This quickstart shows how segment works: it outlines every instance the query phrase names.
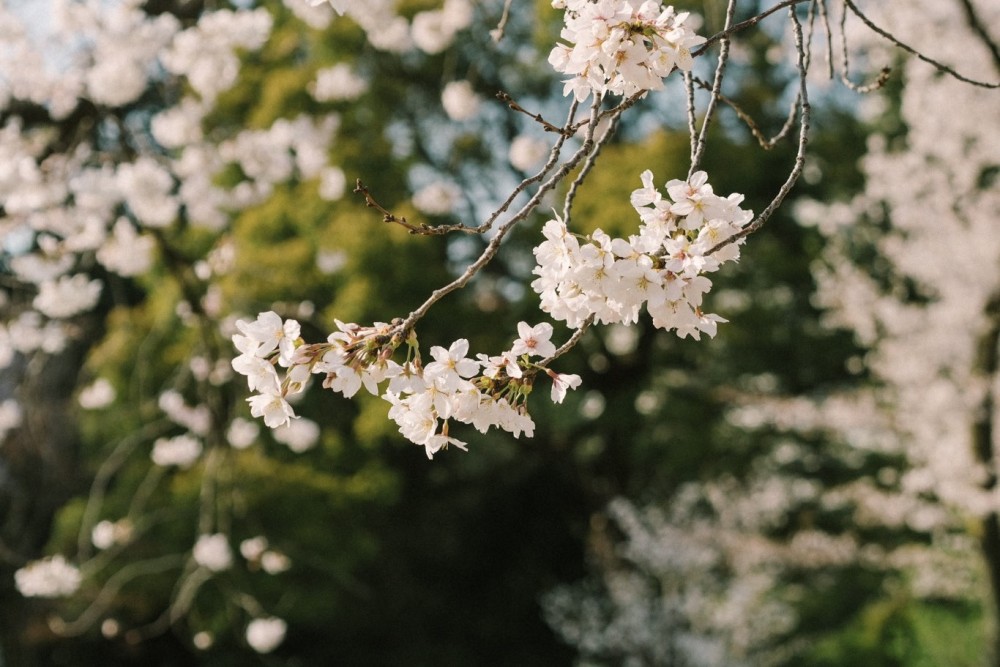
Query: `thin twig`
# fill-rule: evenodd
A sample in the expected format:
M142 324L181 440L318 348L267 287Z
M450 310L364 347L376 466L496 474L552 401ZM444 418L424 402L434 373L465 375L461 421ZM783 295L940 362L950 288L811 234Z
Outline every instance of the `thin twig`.
M509 17L511 5L513 0L505 0L505 1L501 17L496 28L490 31L490 35L494 42L495 43L499 43L503 38L505 34L505 30Z
M698 169L706 147L708 130L716 109L721 91L721 87L729 57L730 42L727 31L732 27L732 23L735 12L736 0L728 0L723 32L727 34L720 39L720 51L711 90L712 95L709 100L695 146L688 174L688 179Z
M630 108L647 95L648 90L644 89L633 94L614 107L606 110L597 115L596 122L600 122L606 118L619 114ZM590 118L569 126L567 128L571 133L575 133L591 122Z
M423 233L427 229L427 225L421 226L417 226L408 222L405 217L398 217L391 213L376 200L368 188L364 185L360 179L357 179L353 192L364 195L367 207L374 208L383 214L383 222L399 224L413 234Z
M594 149L587 158L580 172L571 184L568 190L564 201L563 214L563 220L568 223L570 216L570 211L578 190L596 163L602 148L613 135L617 129L621 114L613 116L604 134L595 141Z
M800 121L799 141L793 167L785 181L772 201L755 219L748 223L737 233L710 249L708 255L760 229L784 200L800 176L804 166L810 118L810 108L807 85L806 55L801 25L793 8L789 8L789 17L792 24L796 51L798 55L796 67L799 73Z
M995 69L1000 70L1000 46L991 36L977 14L971 0L957 0L962 6L970 29L979 37L991 55Z
M537 363L537 366L546 367L553 361L567 352L575 346L593 323L596 314L590 314L579 326L569 339L550 356Z
M794 126L800 100L799 94L794 98L790 105L789 112L781 129L773 137L767 138L756 122L739 104L725 95L718 94L719 101L731 108L740 120L744 122L749 130L764 150L771 150L777 143L783 139ZM692 82L702 89L711 90L711 84L698 77L692 77Z
M690 154L689 159L691 164L694 164L697 150L697 126L695 97L693 84L694 80L693 75L688 71L684 71L683 76L686 94L686 113L688 126Z
M704 53L711 46L715 43L735 33L754 26L768 16L784 8L789 7L805 2L810 2L813 0L784 0L771 8L753 17L711 36L699 47L690 53L692 57L697 57Z
M490 230L495 222L503 214L507 212L517 197L525 191L529 186L542 180L554 168L557 163L563 147L570 135L566 132L560 132L559 138L550 151L549 157L545 164L533 175L523 180L509 194L503 203L489 216L487 220L478 226L472 227L460 224L435 226L423 225L418 233L426 235L442 235L453 232L460 232L474 234L482 234ZM565 126L567 129L572 127L579 104L575 99L570 106Z
M166 420L144 425L140 430L122 439L102 463L95 475L81 521L77 542L77 551L83 559L89 556L91 547L91 532L103 507L104 497L112 479L118 472L128 457L136 447L154 437L168 431L172 425Z
M917 58L931 65L940 71L947 74L960 81L976 86L991 89L1000 88L1000 83L992 83L980 81L966 77L946 65L923 54L912 47L904 43L890 33L878 26L859 10L852 0L844 0L846 6L872 30Z
M507 93L503 91L499 91L495 96L508 105L509 108L517 112L522 113L541 125L548 132L566 135L568 133L570 137L574 133L566 128L559 127L547 121L539 114L534 114L526 110L520 105Z
M887 81L891 70L887 67L883 67L878 78L874 82L863 85L856 84L851 81L849 77L849 51L845 29L847 13L846 4L842 9L839 26L841 41L842 57L840 78L843 84L853 91L863 94L882 88Z
M827 66L828 79L832 80L835 76L834 65L834 59L833 32L830 23L826 4L826 0L819 0L820 15L826 35L825 54L825 59Z
M591 108L591 124L582 146L550 176L539 187L532 197L508 220L501 225L478 258L456 279L433 292L418 308L413 311L400 323L392 328L394 333L406 337L416 324L430 309L433 305L452 292L463 287L485 266L496 256L502 242L514 226L525 219L538 205L544 196L568 175L594 148L593 131L602 101L600 96L596 95Z
M60 622L52 629L58 634L64 636L73 636L81 634L89 630L105 613L123 586L140 576L156 574L175 568L184 562L184 555L175 554L144 561L129 563L123 566L108 579L95 599L77 619L71 622Z

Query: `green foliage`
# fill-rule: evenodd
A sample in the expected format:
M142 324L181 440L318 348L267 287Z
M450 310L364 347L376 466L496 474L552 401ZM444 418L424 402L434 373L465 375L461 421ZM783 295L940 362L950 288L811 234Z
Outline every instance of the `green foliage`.
M878 600L864 608L853 623L840 632L821 641L803 657L800 663L804 667L830 667L859 664L881 667L935 667L941 665L952 667L976 667L983 664L985 623L980 609L973 604L937 603L898 597Z

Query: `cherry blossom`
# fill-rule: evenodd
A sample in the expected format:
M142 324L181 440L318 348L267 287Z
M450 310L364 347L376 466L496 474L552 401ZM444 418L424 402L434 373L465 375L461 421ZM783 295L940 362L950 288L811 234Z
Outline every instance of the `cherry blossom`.
M677 14L671 6L665 7L653 0L640 4L626 0L554 0L553 7L565 8L565 26L560 36L569 44L558 44L550 53L549 62L557 71L574 76L565 82L564 94L573 93L576 99L582 102L593 92L599 94L609 93L628 96L644 90L657 90L663 87L662 80L675 69L690 70L692 66L690 49L706 40L684 26L688 13Z
M531 356L548 357L555 354L556 348L550 339L554 331L552 325L544 322L533 327L525 322L519 322L517 326L519 337L514 343L511 351L515 357L524 354Z
M553 403L563 403L568 389L576 389L582 382L580 375L550 373L550 377L552 381L551 394L551 399Z
M696 186L699 203L683 206L698 222L693 222L670 207L652 185L653 173L646 171L641 178L644 187L633 192L631 201L641 220L638 234L627 239L613 239L599 229L582 240L571 234L563 221L557 218L547 222L542 232L546 240L535 249L537 279L531 285L541 297L541 309L572 327L579 326L591 316L601 323L634 323L645 305L656 327L676 331L679 336L699 338L702 333L714 336L722 317L701 312L702 297L711 289L711 282L702 274L717 271L723 262L737 260L742 238L717 252L717 246L737 234L753 215L739 208L740 196L726 201L712 194L702 171L689 183L671 181L670 185L681 199L678 187L683 187L684 198ZM705 214L716 216L706 221Z

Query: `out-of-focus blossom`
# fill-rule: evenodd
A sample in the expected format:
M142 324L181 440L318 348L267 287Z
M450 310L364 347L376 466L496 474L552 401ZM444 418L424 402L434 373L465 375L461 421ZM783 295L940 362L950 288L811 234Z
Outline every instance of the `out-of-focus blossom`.
M440 181L426 186L415 193L412 200L414 205L422 212L429 215L446 215L453 212L461 193L458 187L452 183Z
M462 121L474 117L478 111L481 101L480 96L474 92L470 82L462 80L449 82L443 89L441 97L442 106L450 119L456 121Z
M232 553L227 536L221 533L200 535L194 546L192 554L194 559L197 564L213 572L219 572L229 569L232 564Z
M202 445L199 440L189 435L181 435L170 438L160 438L155 441L151 455L152 462L160 466L176 466L182 468L189 468L198 458L202 452Z
M512 141L508 154L509 161L514 167L522 171L527 171L539 166L548 154L550 148L546 142L527 135L520 135Z
M26 597L36 597L51 598L64 597L74 594L79 588L83 578L78 568L70 563L61 555L56 555L44 559L32 562L15 572L15 584L20 593Z
M256 652L263 654L270 653L283 642L287 629L287 623L279 618L272 617L268 618L258 618L251 621L248 625L246 631L246 641Z
M116 399L116 392L112 384L105 378L99 378L80 391L78 399L80 406L85 409L99 409L109 405Z
M316 100L321 102L354 101L368 90L368 81L357 75L348 63L339 63L334 66L317 71L315 80L310 87L310 92Z
M64 276L57 279L43 282L40 286L39 294L35 298L33 304L38 311L51 318L61 319L70 317L93 308L99 299L103 284L98 280L90 280L85 274L76 274L71 277Z

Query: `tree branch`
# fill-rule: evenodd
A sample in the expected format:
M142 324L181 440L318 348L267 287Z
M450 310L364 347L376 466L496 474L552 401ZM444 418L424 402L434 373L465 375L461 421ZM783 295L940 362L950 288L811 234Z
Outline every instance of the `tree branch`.
M845 4L865 25L878 34L919 59L931 65L940 71L968 84L989 89L995 89L1000 88L1000 83L992 83L980 81L966 77L946 65L923 54L912 47L904 43L890 33L878 26L859 10L852 0L844 0Z

